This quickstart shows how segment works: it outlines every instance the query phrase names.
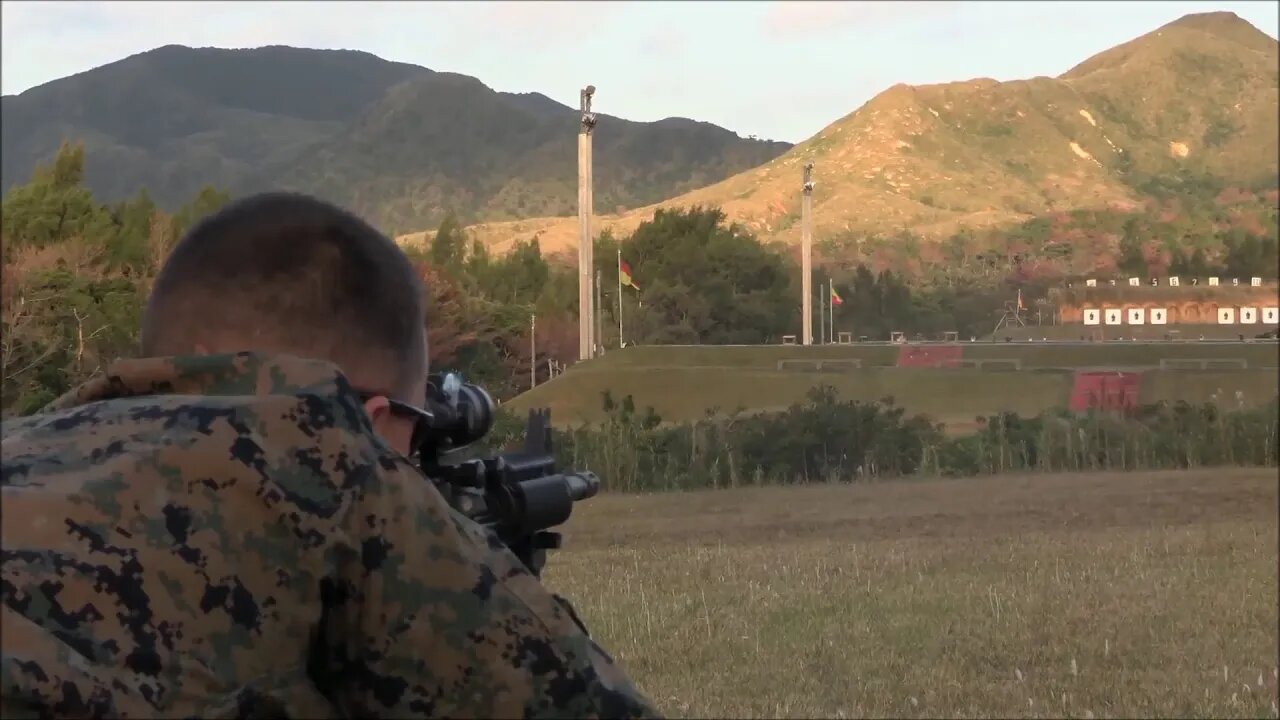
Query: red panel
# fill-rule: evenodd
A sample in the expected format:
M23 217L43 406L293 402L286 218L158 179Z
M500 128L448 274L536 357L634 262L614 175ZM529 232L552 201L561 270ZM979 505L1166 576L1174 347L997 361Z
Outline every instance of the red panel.
M1073 391L1069 406L1072 411L1081 412L1091 408L1113 411L1126 411L1137 407L1141 374L1133 372L1077 372L1074 377Z
M911 346L905 345L900 347L897 362L897 367L913 367L948 368L959 367L962 359L962 347L953 345L949 346Z

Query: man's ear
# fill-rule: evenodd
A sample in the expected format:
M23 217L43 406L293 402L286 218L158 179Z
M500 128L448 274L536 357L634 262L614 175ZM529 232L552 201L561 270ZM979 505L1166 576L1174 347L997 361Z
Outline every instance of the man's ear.
M364 402L364 408L375 430L380 430L391 419L391 411L388 399L384 396L377 395L370 398Z
M383 396L374 396L364 402L364 408L370 420L373 431L394 449L403 455L410 455L412 450L411 445L412 432L404 423L398 424L394 422L394 416L387 398Z

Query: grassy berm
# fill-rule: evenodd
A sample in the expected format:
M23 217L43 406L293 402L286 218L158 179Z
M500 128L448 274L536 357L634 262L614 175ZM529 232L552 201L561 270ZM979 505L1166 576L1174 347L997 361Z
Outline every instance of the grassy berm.
M1193 403L1217 402L1227 407L1265 404L1277 394L1277 346L1273 343L1096 344L1067 346L1020 344L963 345L964 360L991 363L1019 362L1020 371L996 364L973 369L894 368L899 348L889 345L705 347L639 347L611 351L509 401L505 407L517 413L536 407L550 407L555 425L569 426L603 420L602 393L609 391L616 400L631 395L638 408L651 407L667 422L692 421L704 417L708 411L731 412L740 407L746 412L777 411L801 401L814 385L832 385L842 399L873 401L890 396L910 413L923 413L946 425L948 432L966 432L973 428L976 417L1011 411L1027 416L1069 404L1076 370L1131 370L1143 373L1138 400L1143 403L1184 400ZM1213 361L1205 369L1160 369L1161 363L1194 361ZM829 364L820 373L806 368L818 360Z
M821 486L598 497L579 507L567 527L566 549L552 556L546 583L573 600L586 623L665 713L675 717L1277 717L1277 479L1273 470L1001 477L851 486Z

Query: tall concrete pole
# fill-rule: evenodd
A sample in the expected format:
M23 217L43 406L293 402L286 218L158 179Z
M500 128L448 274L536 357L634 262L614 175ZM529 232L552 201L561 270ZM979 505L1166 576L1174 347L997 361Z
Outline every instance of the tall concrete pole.
M581 114L578 138L578 194L579 216L579 303L580 325L579 360L586 360L594 356L595 343L593 281L594 270L592 224L593 199L592 194L592 132L597 120L591 110L591 103L595 88L591 84L580 91L580 106Z
M811 197L814 184L811 178L813 163L806 163L803 168L802 205L802 284L803 308L802 313L803 345L811 345L813 340L812 305L813 301L812 288L812 234Z

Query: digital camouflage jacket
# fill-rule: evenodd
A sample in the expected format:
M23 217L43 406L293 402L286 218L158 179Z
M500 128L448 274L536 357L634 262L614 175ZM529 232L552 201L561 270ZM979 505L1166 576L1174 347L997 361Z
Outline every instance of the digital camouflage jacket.
M358 397L335 367L324 362L244 354L124 360L34 416L12 420L3 427L3 548L0 688L3 716L112 717L654 717L658 712L576 624L570 612L488 532L455 512L411 463L376 438Z

